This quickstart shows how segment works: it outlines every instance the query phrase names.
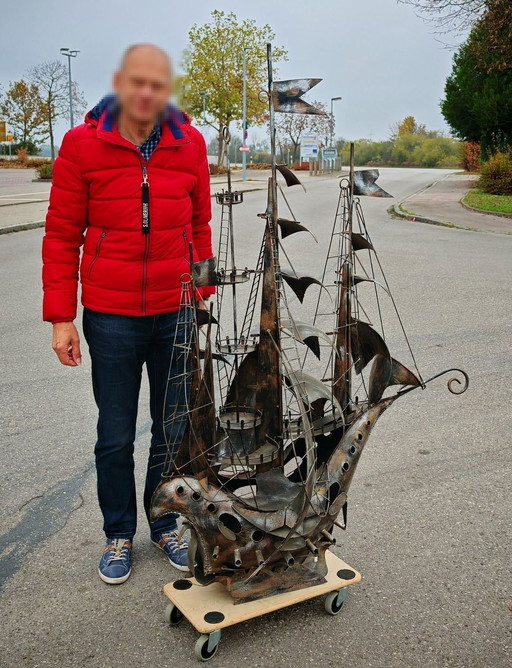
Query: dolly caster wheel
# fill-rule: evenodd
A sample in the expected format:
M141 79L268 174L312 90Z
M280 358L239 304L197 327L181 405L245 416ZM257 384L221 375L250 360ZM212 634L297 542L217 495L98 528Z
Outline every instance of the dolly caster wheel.
M346 599L348 595L348 589L346 587L339 590L329 593L325 600L324 606L326 611L329 615L337 615L341 610Z
M164 613L164 618L167 624L174 626L179 624L183 621L184 617L183 613L172 603L169 603L166 607Z
M211 660L215 655L217 651L222 631L218 630L208 634L204 634L199 637L195 644L194 652L196 657L199 661L204 662Z

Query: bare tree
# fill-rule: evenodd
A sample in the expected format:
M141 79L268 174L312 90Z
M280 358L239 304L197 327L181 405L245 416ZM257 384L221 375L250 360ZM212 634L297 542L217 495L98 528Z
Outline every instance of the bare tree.
M412 5L423 19L434 27L436 32L444 34L450 32L463 33L470 29L479 18L485 13L492 1L486 0L397 0L403 4Z
M37 86L46 106L46 127L50 142L52 161L55 157L54 132L55 121L60 118L69 119L69 104L68 73L65 65L61 62L55 60L42 63L30 69L28 74L31 82ZM79 89L76 82L72 82L72 98L74 111L80 114L85 110L86 104L83 94Z
M323 115L314 115L286 113L276 115L276 128L278 140L280 144L289 144L292 148L294 162L298 159L297 153L300 145L302 136L308 133L316 134L320 139L324 138L327 145L331 131L334 135L334 119L331 119L331 115L327 112L326 107L323 103L314 100L311 105L326 113Z

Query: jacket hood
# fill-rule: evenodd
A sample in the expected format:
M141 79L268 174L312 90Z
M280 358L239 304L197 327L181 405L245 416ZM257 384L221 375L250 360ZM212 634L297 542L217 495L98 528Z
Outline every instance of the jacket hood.
M96 125L100 118L102 113L107 109L111 110L114 114L116 109L117 103L117 97L112 94L105 96L94 106L87 112L84 119L86 123L91 123Z
M118 107L117 97L114 93L105 96L93 107L85 114L85 122L95 125L99 124L100 119L104 114L103 129L112 131L113 123ZM171 104L168 104L163 115L163 119L169 126L173 134L177 138L183 138L183 130L179 127L185 124L189 125L191 121L190 117L183 111Z

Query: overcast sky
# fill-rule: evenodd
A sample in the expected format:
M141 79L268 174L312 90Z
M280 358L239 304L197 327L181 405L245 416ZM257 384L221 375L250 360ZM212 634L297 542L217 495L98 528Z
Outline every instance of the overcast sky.
M289 51L289 62L280 65L280 78L320 77L324 80L310 94L328 104L331 97L342 96L344 101L335 104L337 135L350 139L362 137L387 138L391 124L410 114L431 129L448 131L439 110L445 80L450 71L452 53L444 48L409 6L397 4L396 0L288 0L195 0L191 2L168 0L18 0L3 6L0 69L0 84L4 92L9 82L23 77L29 67L44 61L62 58L58 50L62 46L80 50L78 57L72 61L73 74L91 106L110 90L111 75L124 48L132 42L153 41L166 49L178 63L191 25L208 22L212 8L234 11L240 19L251 18L261 24L270 23L276 34L276 43L284 45ZM58 126L58 142L66 128L65 123Z

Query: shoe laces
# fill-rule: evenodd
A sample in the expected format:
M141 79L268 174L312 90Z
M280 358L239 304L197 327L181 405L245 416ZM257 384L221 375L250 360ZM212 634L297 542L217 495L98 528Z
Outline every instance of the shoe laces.
M165 543L170 545L172 549L187 549L188 545L187 541L183 539L181 535L178 535L178 531L168 531L161 534L161 539L163 539Z
M108 563L110 563L113 561L124 561L128 556L128 547L127 543L130 541L121 538L113 540L109 547L110 547L109 551L112 554L109 556Z

